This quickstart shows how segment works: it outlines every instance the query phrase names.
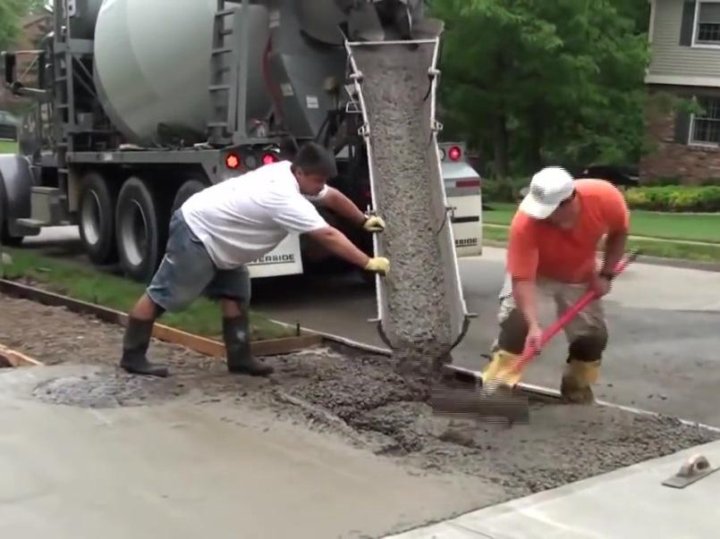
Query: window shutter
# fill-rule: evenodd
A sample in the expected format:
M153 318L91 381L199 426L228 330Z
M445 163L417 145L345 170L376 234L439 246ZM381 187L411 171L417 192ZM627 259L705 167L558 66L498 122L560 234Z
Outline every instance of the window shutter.
M674 135L674 141L679 144L688 144L689 140L689 132L691 115L686 111L681 110L676 113Z
M686 0L683 4L682 18L681 23L680 40L679 42L680 46L691 46L694 29L696 0Z

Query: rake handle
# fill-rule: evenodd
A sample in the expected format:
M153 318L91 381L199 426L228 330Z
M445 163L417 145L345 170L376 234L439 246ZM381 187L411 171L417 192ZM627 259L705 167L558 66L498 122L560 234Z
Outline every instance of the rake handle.
M516 363L514 370L517 371L522 368L537 355L544 346L559 332L563 329L588 305L597 299L598 295L595 291L589 290L574 304L569 308L552 324L543 332L541 336L539 349L526 348L521 356ZM615 274L619 275L625 270L629 263L637 258L639 251L632 252L618 263L615 268Z

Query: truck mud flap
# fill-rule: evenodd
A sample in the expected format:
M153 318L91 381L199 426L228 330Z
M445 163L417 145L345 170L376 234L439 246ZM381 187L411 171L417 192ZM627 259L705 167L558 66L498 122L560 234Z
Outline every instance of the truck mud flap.
M411 348L447 362L451 351L464 337L473 314L468 313L462 289L448 202L443 181L437 137L442 127L436 119L436 86L439 72L437 66L440 28L434 36L411 41L345 42L351 70L350 74L363 117L360 133L366 144L368 155L372 210L386 220L386 232L374 236L375 255L389 257L391 264L390 274L376 279L377 323L379 335L392 351Z

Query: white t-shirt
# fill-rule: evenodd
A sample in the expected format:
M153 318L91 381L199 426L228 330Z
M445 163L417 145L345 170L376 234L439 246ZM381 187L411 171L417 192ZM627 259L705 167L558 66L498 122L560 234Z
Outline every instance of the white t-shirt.
M256 260L272 250L290 233L307 233L328 226L309 199L317 200L326 194L326 188L316 197L306 197L301 192L288 160L268 165L208 187L189 198L180 208L189 227L204 244L214 264L221 269L232 269Z

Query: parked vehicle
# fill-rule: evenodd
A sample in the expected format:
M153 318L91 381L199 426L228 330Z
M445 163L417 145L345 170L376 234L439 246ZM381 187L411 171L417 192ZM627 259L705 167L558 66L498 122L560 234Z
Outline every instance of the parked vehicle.
M619 187L634 187L639 185L639 173L637 167L616 165L600 165L596 164L587 166L573 176L578 179L583 178L588 178L603 179L608 181Z
M4 139L13 140L17 140L17 135L19 120L11 112L4 110L0 110L0 140Z

